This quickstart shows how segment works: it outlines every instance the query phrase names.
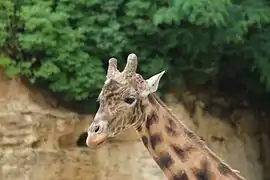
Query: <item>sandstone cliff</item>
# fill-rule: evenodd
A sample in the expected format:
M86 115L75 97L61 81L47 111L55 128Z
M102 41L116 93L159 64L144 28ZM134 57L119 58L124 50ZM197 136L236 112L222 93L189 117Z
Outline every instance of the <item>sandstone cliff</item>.
M139 179L146 180L158 180L165 179L164 175L159 169L138 139L137 135L131 130L119 137L112 140L106 145L99 149L89 149L85 147L78 147L78 138L82 138L81 145L84 141L83 133L90 123L93 117L91 115L87 116L82 116L64 109L56 108L52 105L50 98L41 94L38 90L27 88L19 79L7 80L1 73L0 81L0 180L119 180L124 179L135 180ZM234 168L240 170L243 175L249 180L261 180L270 178L270 173L266 173L270 170L270 158L266 156L270 151L270 143L269 138L266 132L262 131L258 121L254 120L257 117L248 109L234 110L233 116L237 119L237 125L233 126L226 121L217 118L208 113L205 113L203 103L195 103L195 108L190 119L190 113L182 104L175 100L175 96L167 94L166 103L172 110L184 123L198 134L207 142L211 149L215 152ZM187 102L195 102L187 98L191 96L187 94L184 96Z

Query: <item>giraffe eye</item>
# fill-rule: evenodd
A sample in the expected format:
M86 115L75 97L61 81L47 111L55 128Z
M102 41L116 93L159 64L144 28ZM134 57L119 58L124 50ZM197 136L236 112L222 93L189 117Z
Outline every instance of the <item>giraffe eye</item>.
M135 100L135 98L133 97L128 97L127 99L126 97L124 101L128 104L132 104Z

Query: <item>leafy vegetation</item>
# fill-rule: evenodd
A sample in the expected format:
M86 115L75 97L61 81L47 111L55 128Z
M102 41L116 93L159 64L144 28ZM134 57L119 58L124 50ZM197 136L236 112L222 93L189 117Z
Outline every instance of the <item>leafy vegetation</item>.
M1 52L6 55L0 59L0 63L9 76L22 75L28 78L31 83L48 89L60 95L65 99L70 101L87 99L96 96L103 83L108 59L113 56L120 60L120 66L124 67L125 59L130 52L136 52L140 59L140 71L146 78L164 69L167 70L166 81L167 86L215 85L240 86L242 91L261 96L267 95L270 90L270 25L270 6L267 0L221 0L217 1L205 0L173 0L169 1L159 0L87 0L79 0L75 1L67 0L25 0L21 1L3 0L0 3L0 42Z

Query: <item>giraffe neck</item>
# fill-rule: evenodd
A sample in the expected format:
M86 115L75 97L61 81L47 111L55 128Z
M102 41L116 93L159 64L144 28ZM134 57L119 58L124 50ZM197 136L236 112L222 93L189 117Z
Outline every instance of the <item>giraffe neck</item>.
M162 170L169 180L245 180L236 171L231 168L215 155L198 136L191 131L175 117L161 100L156 95L152 94L148 96L151 104L151 107L147 109L145 119L141 125L136 129L144 145L152 156L155 161Z

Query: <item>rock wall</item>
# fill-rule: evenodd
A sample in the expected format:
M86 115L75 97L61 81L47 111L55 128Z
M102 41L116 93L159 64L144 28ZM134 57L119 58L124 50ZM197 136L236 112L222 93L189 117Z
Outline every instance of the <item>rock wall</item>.
M0 169L0 180L94 180L145 179L164 179L164 175L157 167L152 159L139 141L137 135L132 131L126 133L100 149L90 149L77 146L78 138L86 129L93 118L93 115L85 116L81 116L63 109L53 107L54 101L48 96L44 97L38 90L32 89L28 89L19 79L7 80L1 73L0 78Z
M7 80L1 73L0 81L0 180L115 180L128 179L157 180L166 179L138 138L137 134L132 129L112 140L104 146L99 149L91 149L84 147L78 147L78 144L83 144L85 138L83 133L93 119L92 115L82 116L53 106L53 100L47 96L42 95L39 90L27 88L19 79ZM270 161L266 155L270 153L269 138L266 132L261 132L258 124L254 119L254 115L248 109L234 112L237 116L237 128L233 127L227 122L214 117L204 112L204 109L201 102L195 102L195 109L192 114L192 118L190 118L190 113L184 105L175 100L176 98L172 95L168 94L166 98L166 103L172 110L186 125L197 133L207 142L211 149L215 152L234 168L240 170L243 176L250 180L258 180L269 179ZM191 95L185 94L186 101Z

